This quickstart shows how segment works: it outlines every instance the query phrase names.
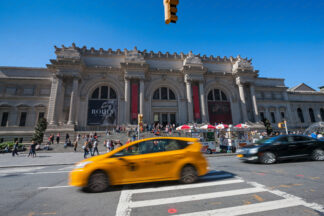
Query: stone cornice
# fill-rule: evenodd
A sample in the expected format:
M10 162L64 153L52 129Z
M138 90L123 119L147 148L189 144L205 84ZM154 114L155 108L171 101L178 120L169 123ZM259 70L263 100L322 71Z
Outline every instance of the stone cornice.
M72 47L65 47L63 44L61 48L55 46L55 53L60 54L64 59L64 52L71 54L74 58L78 58L78 52L82 56L88 56L109 57L116 56L120 57L124 57L133 50L124 49L123 52L121 49L113 50L110 48L106 50L102 48L96 49L92 47L89 50L85 45L81 48L72 43ZM140 54L146 59L165 59L184 60L191 54L184 54L183 52L177 53L175 52L172 54L168 52L163 53L160 51L156 52L150 51L148 52L146 49L141 51L134 48ZM234 56L226 57L227 56L221 57L220 56L214 57L213 55L207 56L206 55L200 56L200 54L194 55L194 56L199 58L202 62L211 63L231 63L233 64L240 58L251 63L252 59L243 58L239 57L232 57Z

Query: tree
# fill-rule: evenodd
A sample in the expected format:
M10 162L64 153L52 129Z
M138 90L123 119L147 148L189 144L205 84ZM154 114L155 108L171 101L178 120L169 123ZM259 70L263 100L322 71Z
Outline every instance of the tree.
M269 120L265 118L264 120L263 118L263 122L266 129L267 135L270 136L273 130L271 126L271 124Z
M35 131L32 138L32 141L34 141L39 144L41 144L43 140L44 133L47 127L47 120L44 118L40 118L35 128Z

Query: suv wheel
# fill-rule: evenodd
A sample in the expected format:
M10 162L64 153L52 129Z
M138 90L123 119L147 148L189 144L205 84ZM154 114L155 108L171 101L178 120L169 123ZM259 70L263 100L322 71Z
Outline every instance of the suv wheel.
M274 153L270 152L264 152L262 156L260 158L260 162L264 164L272 164L276 162L276 157Z
M323 161L324 159L324 151L321 149L315 149L312 153L311 157L312 157L313 160L318 161Z
M186 165L186 166L182 168L181 172L180 181L185 184L188 184L193 183L198 180L198 175L196 169L191 165Z
M95 172L91 174L89 178L88 183L87 189L91 192L96 193L105 191L108 187L109 186L109 182L108 177L105 172L101 171L95 171Z

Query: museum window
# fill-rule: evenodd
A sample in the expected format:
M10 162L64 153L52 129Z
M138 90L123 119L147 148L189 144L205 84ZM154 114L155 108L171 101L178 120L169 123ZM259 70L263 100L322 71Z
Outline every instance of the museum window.
M282 120L286 119L285 118L285 113L283 112L280 113L281 115Z
M26 124L26 122L27 112L21 112L19 126L25 126Z
M320 113L322 121L324 121L324 109L322 107L320 110Z
M3 127L7 126L8 119L9 113L7 112L3 112L2 116L1 125Z
M97 88L93 91L93 92L91 96L91 99L116 99L117 97L115 90L107 86L102 86Z
M162 87L157 89L156 89L153 94L153 100L175 100L176 98L174 92L170 89L166 87Z
M214 89L209 92L207 97L208 101L228 101L226 94L222 91L218 89Z
M311 121L311 122L315 122L315 118L314 113L312 108L309 108L309 113Z
M44 118L45 114L45 112L39 112L38 117L38 121L43 118Z
M261 121L264 121L265 119L264 112L260 112Z
M299 107L297 110L297 112L298 116L301 123L304 123L304 119L302 111Z
M271 122L274 123L276 122L275 116L274 112L270 112L271 118Z

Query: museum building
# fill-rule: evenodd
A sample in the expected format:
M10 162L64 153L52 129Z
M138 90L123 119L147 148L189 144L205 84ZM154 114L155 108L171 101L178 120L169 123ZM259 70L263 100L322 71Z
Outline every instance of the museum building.
M24 137L24 141L31 136L39 119L43 117L47 118L48 124L47 133L102 130L119 125L133 125L137 123L137 117L139 113L143 114L145 123L177 124L190 123L220 123L235 124L245 122L257 122L267 117L275 128L277 123L286 119L290 128L304 128L317 121L324 121L324 89L317 91L303 83L290 89L285 86L284 79L259 77L259 71L254 69L251 59L236 57L220 57L179 53L138 51L136 47L132 50L97 49L84 47L80 48L73 43L70 47L55 47L56 59L51 59L46 68L8 67L0 67L0 142L10 140L14 137Z

